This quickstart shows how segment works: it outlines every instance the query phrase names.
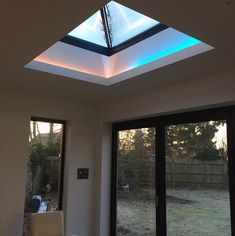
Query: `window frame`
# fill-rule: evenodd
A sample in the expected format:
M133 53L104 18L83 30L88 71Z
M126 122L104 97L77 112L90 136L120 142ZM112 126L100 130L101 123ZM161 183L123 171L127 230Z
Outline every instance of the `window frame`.
M65 120L53 119L50 118L34 117L35 116L31 117L30 121L41 122L53 123L60 124L63 126L62 136L61 145L61 162L60 166L59 187L59 193L58 195L59 199L58 206L58 210L62 210L63 208L63 198L64 180L65 161L65 157L66 139L66 129L67 123Z
M108 56L111 56L125 49L138 43L139 42L144 40L154 35L159 33L168 28L170 27L164 24L160 23L155 26L154 26L147 30L137 35L118 45L110 48L98 45L94 43L89 42L69 35L67 35L61 39L60 38L60 42L61 42L74 46L88 50L97 53Z
M228 106L224 107L205 109L201 109L189 112L185 112L167 115L163 115L147 118L114 123L112 125L112 138L111 183L110 229L110 235L115 236L116 234L117 199L117 182L116 178L117 174L117 150L118 132L124 130L143 128L154 127L156 130L155 139L156 167L155 165L156 175L156 181L155 185L156 193L156 236L167 236L166 213L166 193L165 176L166 172L165 167L165 127L171 125L204 122L214 120L225 120L227 125L227 150L228 160L229 182L230 209L231 231L231 235L235 236L235 157L235 106Z

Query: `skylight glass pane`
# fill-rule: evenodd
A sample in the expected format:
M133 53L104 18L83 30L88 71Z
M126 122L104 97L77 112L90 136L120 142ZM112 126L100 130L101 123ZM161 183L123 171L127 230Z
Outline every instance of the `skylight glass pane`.
M150 18L131 9L124 6L113 1L112 1L107 4L107 9L109 13L111 27L112 39L112 46L116 46L128 40L133 37L134 37L156 25L161 23L157 21Z
M85 21L68 34L69 35L86 41L97 44L101 46L107 47L105 36L102 23L100 11L97 11L95 14L90 17Z
M108 20L108 24L111 36L112 47L116 46L140 34L154 26L160 23L159 22L148 17L129 8L115 2L111 0L105 7L107 15ZM90 17L85 21L69 33L68 35L102 46L107 47L104 28L102 23L102 19L100 11L98 11Z

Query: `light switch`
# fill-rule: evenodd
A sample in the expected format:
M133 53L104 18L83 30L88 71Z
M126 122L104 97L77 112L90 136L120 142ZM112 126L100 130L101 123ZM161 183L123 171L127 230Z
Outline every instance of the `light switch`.
M88 179L89 175L89 169L87 168L78 168L77 171L77 179Z

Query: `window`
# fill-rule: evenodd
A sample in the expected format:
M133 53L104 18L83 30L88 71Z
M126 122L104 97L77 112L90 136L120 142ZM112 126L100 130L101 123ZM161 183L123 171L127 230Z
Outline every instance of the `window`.
M35 58L24 67L68 77L108 86L136 76L159 68L187 58L213 49L214 48L198 39L188 35L140 13L134 10L113 1L108 3L73 30Z
M29 153L27 171L27 178L25 199L24 220L23 236L28 236L28 215L31 213L52 211L62 209L63 176L63 175L65 136L65 122L42 119L32 119L30 123L29 148Z
M141 14L131 9L113 1L111 1L100 10L90 17L80 25L70 32L68 35L76 38L80 39L109 48L111 48L121 44L132 38L137 36L155 26L159 24L159 22Z
M184 235L193 236L199 234L203 236L215 236L219 235L230 236L235 233L235 209L234 205L235 199L235 192L234 187L235 179L234 175L235 169L235 106L231 107L220 108L174 115L156 117L139 120L123 122L113 124L112 180L111 195L111 234L115 236L134 235L180 236Z
M194 235L199 234L203 236L212 235L218 235L231 236L230 205L228 171L228 167L226 121L221 120L204 122L172 125L166 127L166 154L165 158L166 166L166 185L167 219L167 235L171 236L184 235Z
M156 218L155 189L155 128L143 128L141 129L137 129L123 130L118 132L117 168L117 232L116 230L117 235L155 235L156 231Z

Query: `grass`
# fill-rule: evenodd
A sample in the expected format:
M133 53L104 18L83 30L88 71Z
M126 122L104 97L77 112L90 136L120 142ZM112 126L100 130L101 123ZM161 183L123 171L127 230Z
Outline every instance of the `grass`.
M230 225L230 219L229 198L228 191L222 190L203 190L167 189L167 230L168 236L193 236L197 235L204 236L231 236ZM155 235L155 201L152 195L144 194L122 193L118 195L118 206L117 211L118 215L117 220L117 236L150 236Z

